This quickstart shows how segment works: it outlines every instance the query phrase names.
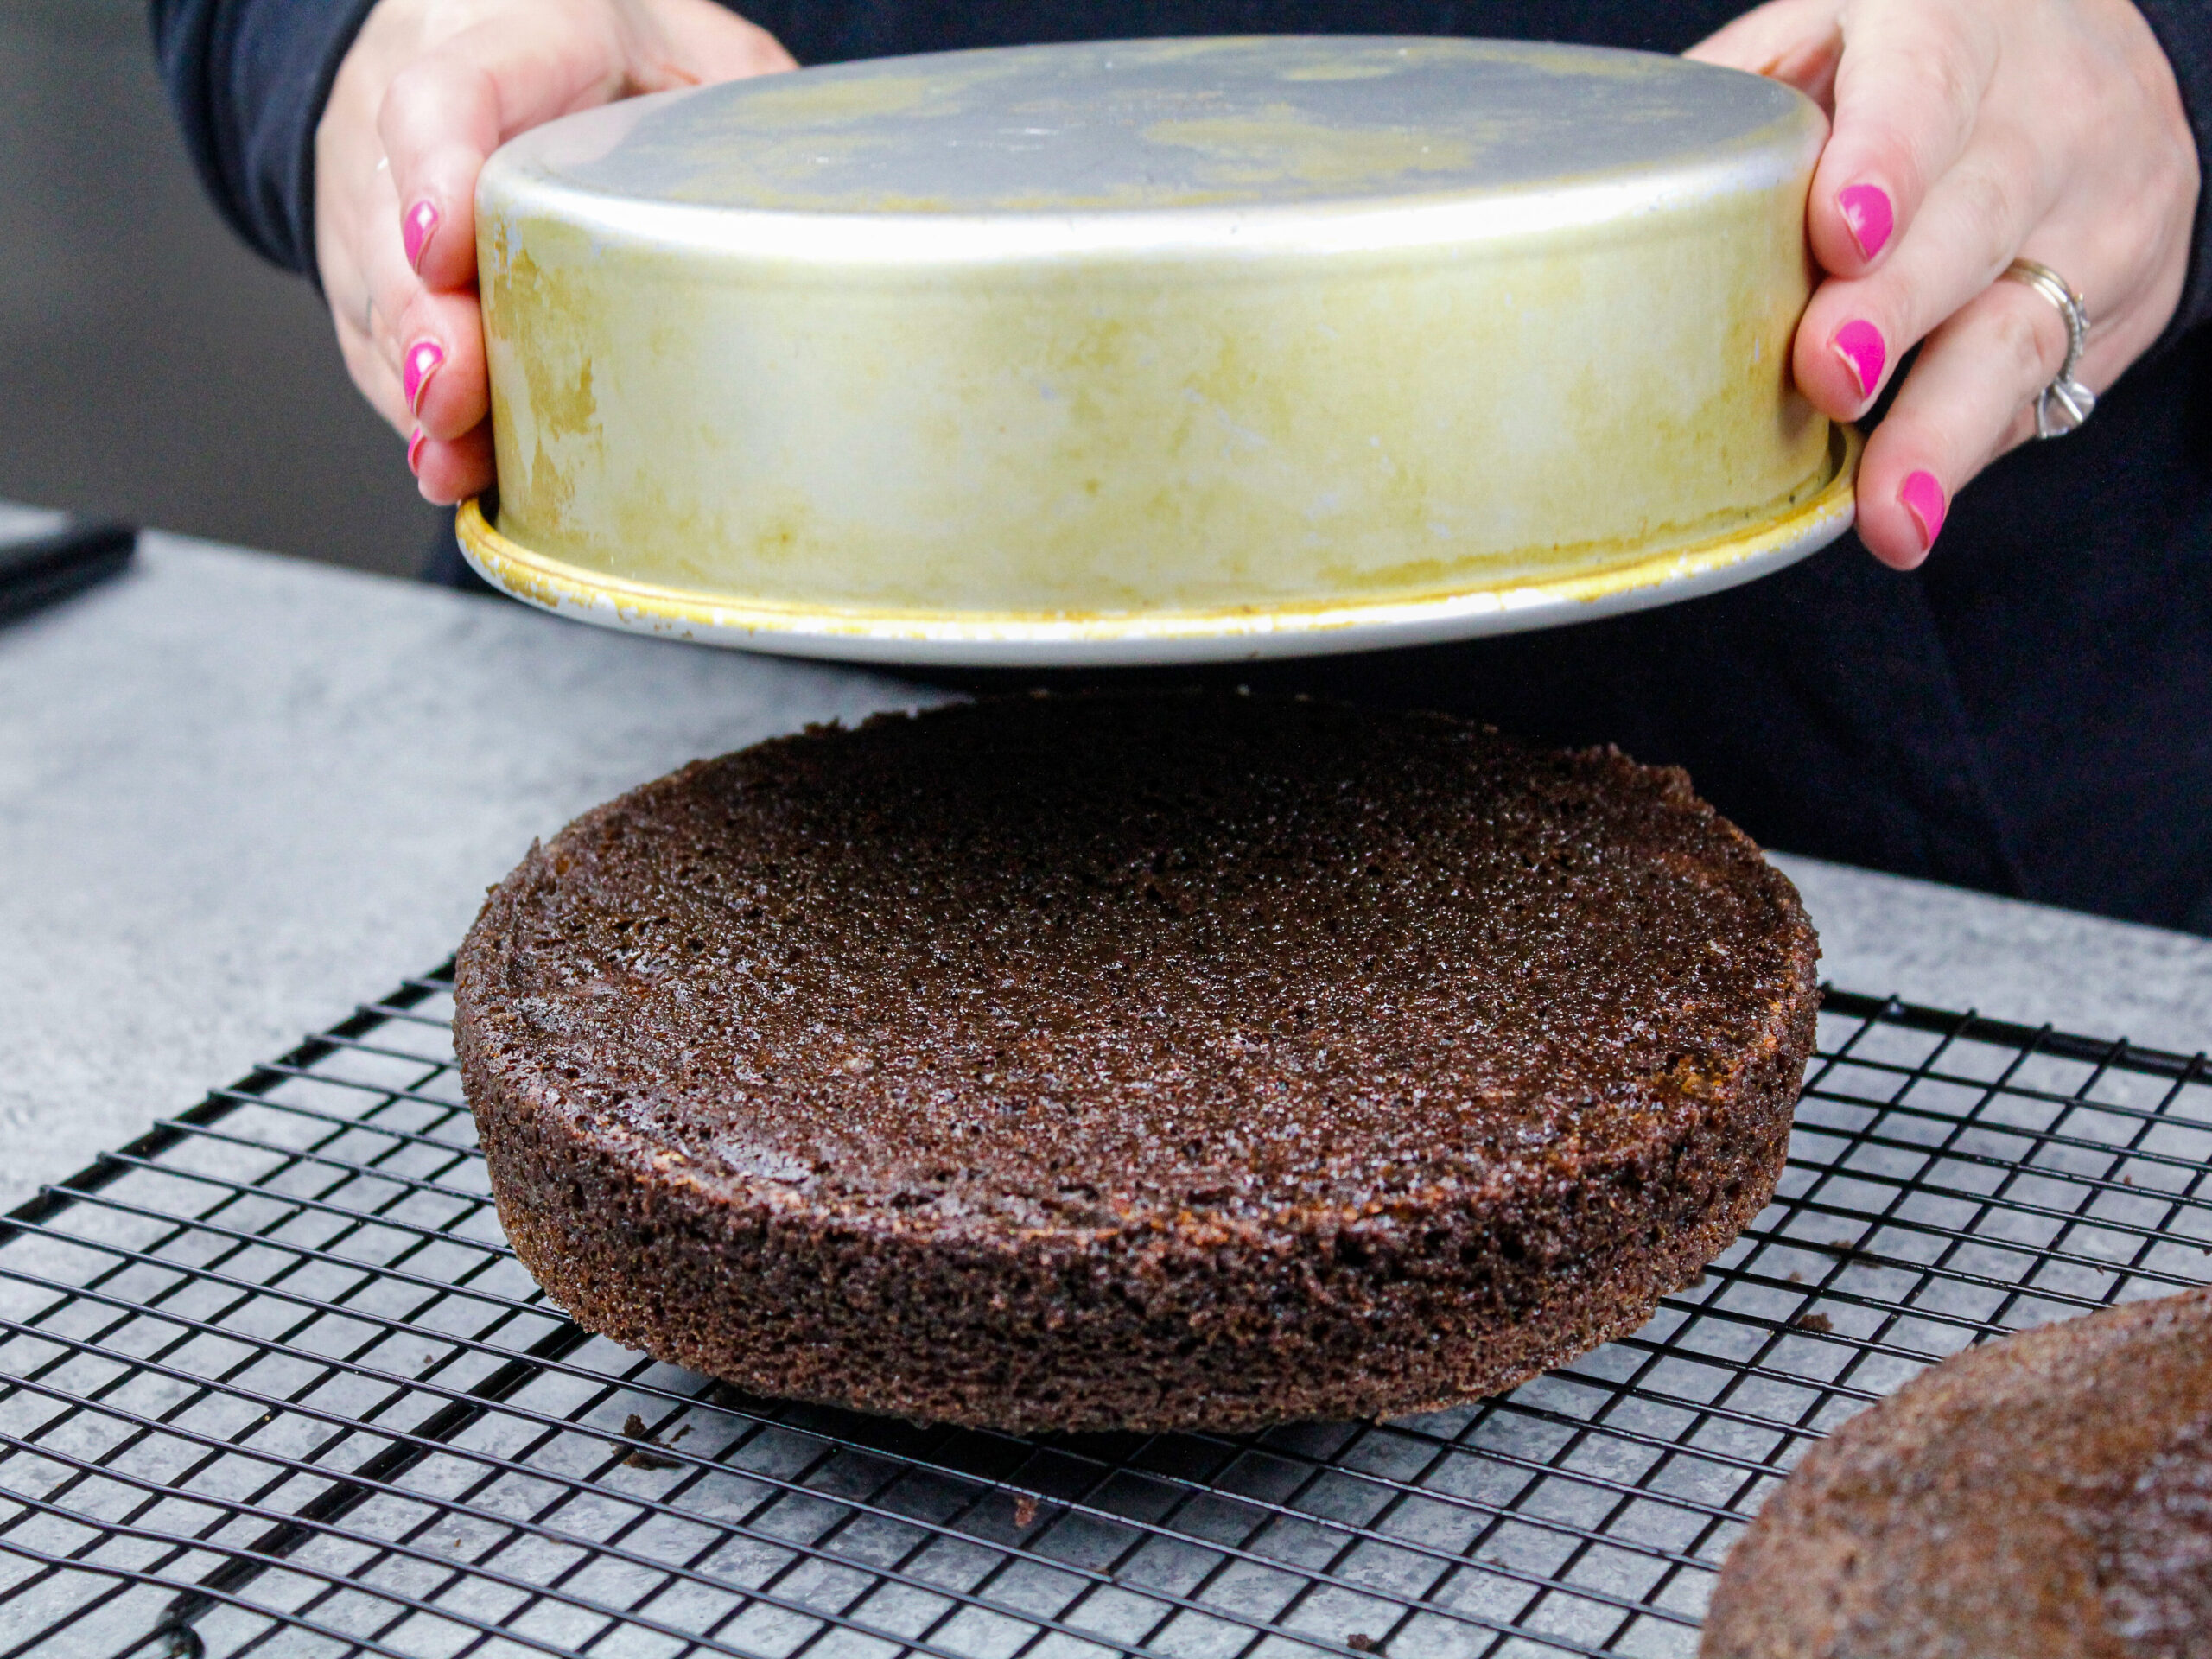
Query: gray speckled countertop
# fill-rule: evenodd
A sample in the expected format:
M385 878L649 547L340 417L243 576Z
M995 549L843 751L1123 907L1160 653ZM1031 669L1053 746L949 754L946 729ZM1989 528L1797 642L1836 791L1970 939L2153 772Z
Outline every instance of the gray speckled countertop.
M397 983L452 950L487 885L575 813L681 762L816 721L913 704L932 696L877 675L623 638L460 594L162 536L147 537L137 567L124 578L0 632L0 1198L7 1206ZM2212 943L1787 857L1823 936L1825 973L1840 986L2192 1052L2212 1041ZM0 537L35 521L0 507Z

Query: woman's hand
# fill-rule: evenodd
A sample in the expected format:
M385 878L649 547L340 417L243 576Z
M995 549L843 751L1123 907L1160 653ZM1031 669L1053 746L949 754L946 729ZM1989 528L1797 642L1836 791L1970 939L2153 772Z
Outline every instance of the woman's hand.
M1693 48L1691 57L1774 76L1798 86L1829 110L1834 126L1815 174L1808 213L1812 250L1825 272L1796 337L1796 383L1823 413L1847 421L1865 413L1910 346L1925 345L1865 453L1857 488L1859 536L1879 560L1908 569L1925 557L1955 493L1991 461L2034 435L2033 400L2063 365L2068 334L2058 308L2019 282L1998 280L2017 256L2050 265L2082 296L2093 327L2076 378L2101 393L2164 332L2183 285L2200 181L2195 146L2170 66L2147 23L2128 0L1771 0Z
M474 183L486 156L509 137L561 115L635 94L789 69L794 62L772 36L709 0L378 0L341 65L315 137L315 232L318 265L349 373L368 399L409 442L409 461L426 499L448 504L490 486L493 478L486 371L475 284Z

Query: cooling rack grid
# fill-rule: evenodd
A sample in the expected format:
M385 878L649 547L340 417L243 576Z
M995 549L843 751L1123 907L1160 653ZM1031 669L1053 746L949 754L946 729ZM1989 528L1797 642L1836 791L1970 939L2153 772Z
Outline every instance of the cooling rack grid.
M0 1653L747 1656L749 1659L1305 1659L1305 1656L1690 1655L1717 1565L1764 1497L1816 1436L1942 1356L2016 1327L2212 1280L2212 1075L2195 1059L1830 990L1781 1194L1740 1241L1640 1332L1497 1400L1392 1424L1300 1425L1255 1435L1016 1437L904 1424L750 1397L584 1334L543 1300L503 1244L451 1059L449 965L398 990L52 1189L0 1224Z

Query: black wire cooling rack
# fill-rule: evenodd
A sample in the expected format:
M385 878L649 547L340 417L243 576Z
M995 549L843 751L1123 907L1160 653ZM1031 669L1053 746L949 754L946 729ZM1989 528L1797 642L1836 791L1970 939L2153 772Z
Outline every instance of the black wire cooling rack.
M753 1398L588 1336L543 1299L502 1243L448 1050L449 977L423 977L45 1193L0 1225L0 1649L7 1653L748 1656L750 1659L1289 1658L1293 1656L1690 1655L1716 1567L1745 1522L1813 1439L1935 1359L2004 1331L2212 1279L2212 1078L2196 1059L1830 992L1781 1196L1726 1255L1640 1332L1499 1399L1392 1424L1300 1425L1255 1435L1014 1437L904 1424Z

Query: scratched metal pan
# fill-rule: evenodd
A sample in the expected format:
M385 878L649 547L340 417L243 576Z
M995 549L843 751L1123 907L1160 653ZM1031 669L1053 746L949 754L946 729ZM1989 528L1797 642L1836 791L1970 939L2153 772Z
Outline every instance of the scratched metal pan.
M544 125L500 149L481 173L477 219L499 492L461 514L463 545L482 574L518 598L603 625L796 655L938 664L1109 664L1319 653L1552 626L1713 591L1798 559L1848 527L1857 439L1813 412L1789 383L1789 340L1811 288L1802 210L1824 124L1815 106L1775 82L1645 54L1459 40L1295 37L1061 45L878 60L634 100Z

